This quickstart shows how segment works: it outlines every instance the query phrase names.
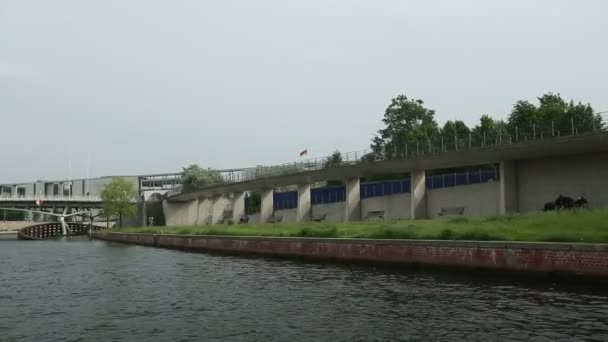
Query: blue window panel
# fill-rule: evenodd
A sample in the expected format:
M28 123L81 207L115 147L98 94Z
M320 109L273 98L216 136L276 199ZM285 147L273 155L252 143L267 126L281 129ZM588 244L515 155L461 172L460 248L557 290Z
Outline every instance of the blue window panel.
M394 180L381 182L367 183L362 183L360 187L361 198L368 198L403 193L410 193L410 180L408 179L403 180Z
M469 174L469 184L474 184L481 183L481 177L479 172L472 172L470 173Z
M444 177L444 183L445 187L451 187L455 186L455 179L454 174L445 174Z
M485 170L481 172L481 182L487 182L495 180L497 180L496 177L495 171L491 170Z
M456 185L464 185L468 184L467 179L467 174L456 174Z
M275 210L290 209L297 208L297 194L296 190L291 192L277 192L273 194L273 206Z
M432 176L430 177L426 177L425 180L425 187L428 189L433 189L433 181Z
M411 181L408 179L402 182L403 189L403 193L410 193L411 191Z
M311 195L313 204L322 204L329 203L340 202L345 200L345 187L328 187L324 188L316 188L311 190Z

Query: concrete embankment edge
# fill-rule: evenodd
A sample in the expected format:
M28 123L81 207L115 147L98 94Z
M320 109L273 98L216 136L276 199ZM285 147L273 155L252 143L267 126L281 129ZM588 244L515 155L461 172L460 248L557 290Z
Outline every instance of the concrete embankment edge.
M170 235L137 234L102 232L93 232L94 238L107 241L175 249L269 255L281 257L297 257L349 261L375 262L445 266L545 273L572 274L608 277L608 244L546 243L459 241L417 240L379 240L357 239L305 238L218 236Z

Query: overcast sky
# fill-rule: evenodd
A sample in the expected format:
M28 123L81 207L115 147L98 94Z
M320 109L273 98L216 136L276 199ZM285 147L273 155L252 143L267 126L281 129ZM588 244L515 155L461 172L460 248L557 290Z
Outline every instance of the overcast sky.
M608 1L452 1L254 0L179 1L123 0L54 1L0 0L0 138L1 144L0 183L86 176L89 157L92 176L170 172L194 162L207 167L232 168L297 160L299 151L308 148L310 157L324 156L335 149L347 151L367 148L392 97L401 94L424 100L428 107L437 110L437 120L461 119L473 126L484 112L503 119L518 99L533 100L547 91L558 92L564 97L591 103L596 110L608 110L607 82L608 78Z

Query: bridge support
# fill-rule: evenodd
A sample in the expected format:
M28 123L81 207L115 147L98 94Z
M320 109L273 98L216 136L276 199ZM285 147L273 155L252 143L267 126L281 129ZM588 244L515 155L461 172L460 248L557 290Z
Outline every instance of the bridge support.
M304 185L300 185L298 189L297 215L296 219L297 222L308 221L311 219L312 208L311 203L311 187L309 183Z
M212 214L213 200L210 198L200 198L197 210L197 216L199 220L199 224L211 224L212 222Z
M426 188L425 174L425 170L415 170L410 173L411 187L411 199L410 203L411 207L411 219L423 219L427 218Z
M346 192L345 199L345 206L346 210L345 217L345 221L361 221L361 210L360 187L360 178L354 178L352 179L347 179L345 183Z
M261 192L261 204L260 219L260 223L264 223L268 222L270 218L273 214L274 208L273 199L274 189L263 189Z
M517 183L515 161L510 161L501 161L499 167L499 186L498 213L501 215L518 212Z
M219 195L212 198L212 224L216 224L220 222L221 221L223 217L223 213L225 209L225 202L223 196Z
M233 194L233 201L232 205L233 211L233 216L232 218L234 223L239 223L242 218L244 217L245 213L245 192L237 192Z

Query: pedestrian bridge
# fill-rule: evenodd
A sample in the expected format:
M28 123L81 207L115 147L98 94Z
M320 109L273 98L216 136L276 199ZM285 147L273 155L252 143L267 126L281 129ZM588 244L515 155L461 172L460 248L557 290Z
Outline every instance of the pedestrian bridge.
M18 239L23 240L39 240L64 236L73 236L86 235L91 231L97 231L105 228L103 227L79 223L66 223L67 227L67 234L65 234L61 223L57 222L58 223L46 223L38 224L22 228L18 230Z

